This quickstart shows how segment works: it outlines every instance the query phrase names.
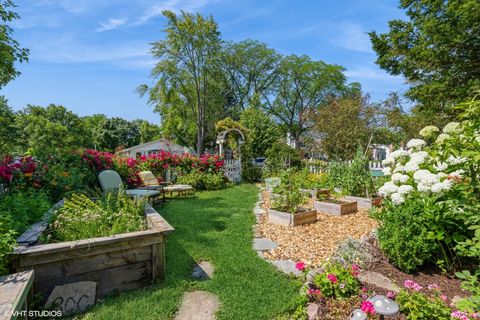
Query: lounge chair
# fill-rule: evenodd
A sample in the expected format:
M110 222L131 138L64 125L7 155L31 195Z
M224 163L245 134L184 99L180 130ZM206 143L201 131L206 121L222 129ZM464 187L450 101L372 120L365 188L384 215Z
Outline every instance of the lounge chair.
M102 190L105 192L111 191L115 191L123 187L123 183L120 176L116 171L110 170L104 170L98 176ZM155 190L145 189L125 189L125 195L132 197L144 197L148 198L149 202L152 203L156 202L161 195L159 191Z
M157 179L151 171L143 171L138 173L143 185L147 188L156 189L157 190L161 190L166 193L170 193L172 197L174 192L177 192L178 196L187 196L188 194L195 195L195 189L190 185L177 184L173 184L170 182L165 182L160 184Z

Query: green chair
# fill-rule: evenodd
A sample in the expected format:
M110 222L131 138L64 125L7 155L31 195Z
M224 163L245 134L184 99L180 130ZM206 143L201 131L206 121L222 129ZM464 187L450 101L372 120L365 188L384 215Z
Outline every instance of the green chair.
M123 183L120 176L116 171L110 170L104 170L98 176L102 190L105 192L111 191L115 191L123 187ZM140 189L128 189L124 191L126 195L132 197L144 197L148 198L149 202L154 202L161 196L160 192L156 190Z

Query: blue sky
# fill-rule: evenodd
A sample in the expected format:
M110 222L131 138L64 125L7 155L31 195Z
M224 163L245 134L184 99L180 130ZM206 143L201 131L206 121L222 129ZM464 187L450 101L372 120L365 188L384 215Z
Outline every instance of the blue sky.
M161 14L163 9L194 11L213 15L218 23L224 40L240 41L249 38L262 41L284 54L306 54L315 59L344 66L350 81L359 81L375 101L384 99L390 91L403 92L406 88L402 78L390 76L378 67L366 33L372 30L386 32L388 20L404 17L397 7L398 0L321 0L315 1L179 0L16 0L21 20L14 22L14 35L21 45L30 49L30 63L18 65L22 75L0 91L9 101L10 106L16 110L23 108L27 104L46 105L50 103L61 104L80 115L99 113L131 119L141 118L158 123L160 119L144 98L140 98L134 91L139 84L151 82L150 71L155 62L149 55L150 43L162 39L165 20Z

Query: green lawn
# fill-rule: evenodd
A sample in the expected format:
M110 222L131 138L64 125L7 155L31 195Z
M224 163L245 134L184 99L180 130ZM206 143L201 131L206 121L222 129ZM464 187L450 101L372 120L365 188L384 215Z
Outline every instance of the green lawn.
M257 197L258 190L255 186L245 184L218 191L197 193L197 198L170 200L165 207L158 210L176 230L169 238L167 244L167 275L165 281L143 290L138 290L108 299L96 306L85 318L90 319L172 319L179 306L184 291L203 290L216 294L222 302L217 319L271 319L283 311L298 295L300 283L276 271L274 267L259 258L252 248L252 226L255 220L252 210ZM216 267L213 279L202 282L193 281L190 277L193 261L204 259L209 261Z

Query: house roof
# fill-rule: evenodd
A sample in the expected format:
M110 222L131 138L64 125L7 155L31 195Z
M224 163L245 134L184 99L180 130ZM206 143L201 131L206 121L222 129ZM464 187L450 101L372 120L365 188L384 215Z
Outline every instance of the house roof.
M158 143L162 143L166 144L169 148L170 149L174 150L175 149L189 149L189 148L179 145L165 138L160 139L145 143L134 146L118 151L117 154L120 153L128 152L135 149L139 148L144 147Z

